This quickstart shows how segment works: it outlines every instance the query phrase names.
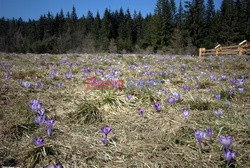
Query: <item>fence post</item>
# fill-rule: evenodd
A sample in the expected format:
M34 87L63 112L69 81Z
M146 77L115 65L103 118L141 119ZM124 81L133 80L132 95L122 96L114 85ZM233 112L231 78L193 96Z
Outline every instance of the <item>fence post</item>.
M247 53L247 50L248 44L247 40L242 41L240 44L239 42L238 52L239 50L239 55L242 55Z
M205 56L205 48L199 48L199 57L201 57Z
M219 43L215 48L216 52L216 56L218 56L220 51L222 50L221 45Z

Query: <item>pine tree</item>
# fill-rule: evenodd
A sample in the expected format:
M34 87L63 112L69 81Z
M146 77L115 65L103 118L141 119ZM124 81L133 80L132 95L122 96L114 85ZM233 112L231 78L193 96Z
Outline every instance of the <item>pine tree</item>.
M109 42L112 37L112 20L110 10L109 11L106 7L102 21L100 33L100 35L102 46L102 50L107 51L109 46Z
M99 49L101 44L100 39L101 22L101 20L99 12L97 12L95 19L94 17L93 27L91 31L92 36L94 37L95 43L95 48L98 48Z
M73 5L72 10L70 17L70 18L73 24L75 24L78 19L76 12L76 9Z
M170 2L170 6L171 14L172 24L175 24L176 22L176 7L175 0L170 0L169 4Z
M174 25L173 21L172 16L173 18L171 11L171 6L172 4L170 2L166 1L165 2L162 10L163 12L161 26L160 32L161 40L161 47L165 46L165 47L169 45L170 43L171 36L173 29L173 23Z
M192 37L192 42L196 47L200 47L204 45L204 37L205 33L204 29L205 25L205 13L204 0L193 0L192 3L190 3L186 2L186 6L185 6L188 10L186 13L186 28L189 32L191 39Z
M206 18L207 26L209 26L210 27L212 23L215 13L214 1L212 0L208 0L207 3L206 8L207 6L206 11Z
M233 43L237 43L241 41L245 40L245 27L247 27L245 23L247 23L247 21L245 17L243 16L245 15L243 5L242 0L236 0L234 6L234 10L232 24L232 28L233 32L232 36Z
M222 3L221 8L220 23L219 38L219 42L220 44L224 44L228 45L232 43L233 42L232 35L232 29L233 11L233 0L223 0Z
M182 24L184 17L183 19L184 15L184 12L182 4L182 0L180 0L178 11L176 21L177 19L177 24L180 25Z
M206 19L205 34L206 35L204 39L205 40L204 42L204 46L208 48L212 48L216 42L215 39L216 41L216 34L214 33L217 33L213 31L214 29L212 28L214 20L215 12L214 1L212 0L208 0L207 2L205 14Z
M184 53L184 49L185 45L181 29L178 27L177 26L174 30L171 41L170 40L171 44L170 46L171 46L172 53L177 54L182 54Z

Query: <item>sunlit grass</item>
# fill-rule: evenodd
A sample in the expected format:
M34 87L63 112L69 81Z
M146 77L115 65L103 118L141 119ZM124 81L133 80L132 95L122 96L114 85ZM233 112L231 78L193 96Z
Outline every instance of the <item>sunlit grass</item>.
M88 167L226 167L222 152L222 147L217 137L221 135L233 135L232 150L236 151L236 156L230 167L250 167L249 159L250 147L249 135L250 131L249 121L250 117L249 110L250 91L249 84L249 62L245 61L244 57L233 56L212 59L208 57L201 59L196 57L151 55L136 55L82 54L51 55L19 54L15 55L1 53L0 90L0 166L41 167L45 165L60 163L67 166ZM40 147L35 147L32 140L36 137L45 134L45 128L34 123L35 113L29 109L29 101L39 98L46 110L47 117L56 119L52 137L46 136L44 146ZM86 78L107 78L94 72L97 68L103 70L105 75L112 73L116 74L118 69L122 72L118 75L118 80L124 80L123 90L87 90ZM152 78L161 80L162 90L153 89L135 90L127 89L127 79L147 80ZM202 146L201 156L199 146L194 136L194 129L204 130L209 128L213 130L212 142L206 137ZM229 95L231 84L228 80L241 77L242 75L246 76L243 93L238 92L237 87L233 87L235 95ZM99 138L103 135L100 129L105 125L109 125L113 129L109 136L109 145L104 145ZM168 97L173 97L173 92L181 92L182 98L171 105L167 102ZM219 79L221 72L227 76L226 80L211 80L209 75L213 74ZM18 84L18 80L31 82L31 87L27 88ZM50 79L49 72L56 69L60 70L54 79ZM82 69L88 67L92 69L86 77L82 77ZM185 119L182 113L183 108L190 110L189 116ZM161 110L157 112L153 106L154 102L161 104ZM9 80L4 79L9 70L14 71L12 76ZM73 79L66 79L65 74L71 70L73 74ZM44 88L33 87L36 82L44 82ZM218 109L224 109L221 117L217 116L214 111ZM67 64L60 64L61 59L72 63L72 68ZM184 83L192 89L185 92L182 87ZM145 109L143 117L138 113L139 107ZM221 94L221 99L215 99L214 94ZM185 72L181 71L181 65L185 63ZM4 83L9 83L9 88L2 88ZM9 62L11 66L5 67L4 62ZM63 83L62 89L57 86L59 82ZM200 83L200 89L195 88L196 83ZM127 93L132 96L130 100L126 97ZM227 100L231 102L231 106L226 105ZM169 93L163 93L166 88ZM232 62L233 57L237 59ZM165 74L161 74L164 70Z

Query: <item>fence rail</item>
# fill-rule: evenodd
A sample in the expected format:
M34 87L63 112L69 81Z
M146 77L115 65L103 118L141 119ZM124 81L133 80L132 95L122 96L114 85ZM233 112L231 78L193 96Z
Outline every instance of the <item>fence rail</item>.
M214 48L213 49L199 48L199 57L201 57L213 55L217 56L222 55L233 55L237 54L242 55L246 55L250 54L250 46L248 41L246 40L243 41L237 45L227 46L221 46L220 44L218 45Z

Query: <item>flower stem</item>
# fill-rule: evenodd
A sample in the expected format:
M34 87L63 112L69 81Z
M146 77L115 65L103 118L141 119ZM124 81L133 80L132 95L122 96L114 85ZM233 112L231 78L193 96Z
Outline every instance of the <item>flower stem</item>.
M199 144L199 156L201 163L202 161L202 146L200 142Z

